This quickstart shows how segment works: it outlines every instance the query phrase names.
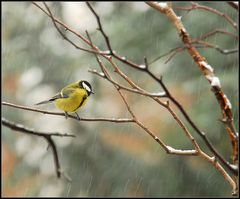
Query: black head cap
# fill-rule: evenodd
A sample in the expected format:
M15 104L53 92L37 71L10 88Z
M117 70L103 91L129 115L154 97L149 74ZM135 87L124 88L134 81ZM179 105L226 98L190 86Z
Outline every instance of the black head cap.
M91 87L90 83L84 80L82 81L80 81L79 84L80 87L83 88L87 91L88 95L93 94L95 93L92 91L92 87Z

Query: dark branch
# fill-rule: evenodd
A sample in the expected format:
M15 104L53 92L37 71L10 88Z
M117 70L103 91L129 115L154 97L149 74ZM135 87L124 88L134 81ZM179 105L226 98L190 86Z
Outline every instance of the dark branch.
M14 104L6 102L2 102L2 106L3 105L16 108L25 110L35 112L44 113L42 114L56 115L65 117L65 113L55 112L46 111L34 108L32 108L24 106ZM102 121L108 122L123 123L134 122L134 120L133 119L123 118L116 119L114 118L82 118L81 116L80 121L87 121L91 122ZM79 119L75 116L71 115L70 114L68 118L71 118L76 120L79 121Z
M62 136L67 137L65 136L71 137L75 137L75 135L68 134L52 133L41 132L33 130L23 126L22 124L17 124L4 118L2 118L2 124L7 127L13 130L24 133L25 134L37 136L43 137L47 141L49 146L51 147L53 154L57 177L60 178L61 176L61 172L60 163L59 161L57 149L55 144L51 137L52 136Z
M87 6L88 6L91 12L92 12L96 19L98 24L98 29L102 34L104 38L107 45L108 49L110 53L110 55L111 55L118 60L126 64L135 68L139 68L137 69L141 70L144 68L140 66L142 65L139 65L127 59L125 58L127 57L123 57L117 54L116 53L112 48L111 43L110 45L110 41L107 35L103 29L100 18L96 12L90 4L91 3L87 2Z
M187 7L175 7L175 9L180 10L191 11L196 9L200 9L205 10L209 12L213 13L221 17L222 17L237 30L238 30L238 24L228 15L219 11L219 10L209 7L210 6L201 5L195 2L193 2L192 1L191 6Z
M32 3L46 14L51 18L53 23L55 27L62 37L77 49L90 53L97 54L108 54L110 53L95 51L96 50L91 50L84 48L81 47L77 45L66 36L59 28L56 23L60 24L62 26L67 30L71 32L80 38L86 43L88 43L88 41L83 37L81 35L74 31L65 24L60 21L53 16L49 8L45 2L44 4L45 6L48 11L49 12L45 11L41 6L40 7L37 3L33 2Z
M239 2L238 1L236 2L227 2L228 4L236 10L238 11L239 9Z
M211 36L215 35L216 34L221 34L230 36L236 39L240 38L238 37L239 36L235 34L221 29L216 29L214 30L213 30L209 32L204 34L197 39L202 40L203 40L210 37Z
M167 98L168 98L175 104L186 119L193 128L200 136L205 142L213 154L230 170L231 170L235 175L237 171L231 167L230 163L225 160L217 151L206 136L197 126L192 120L184 109L182 105L175 99L167 88L165 84L163 83L162 78L157 77L156 75L152 73L146 65L146 63L143 68L139 65L127 60L125 57L122 57L116 54L112 49L109 38L108 37L104 31L101 23L100 18L96 12L94 10L88 2L87 4L89 8L96 18L98 23L99 29L106 41L108 48L109 51L112 52L112 56L122 62L130 66L146 73L153 79L160 84L163 89L165 93Z
M96 17L99 28L99 29L102 33L103 37L104 36L106 43L111 55L113 54L113 50L112 50L108 36L107 36L102 27L100 20L100 18L92 7L89 2L86 2L87 5L91 11L95 16Z

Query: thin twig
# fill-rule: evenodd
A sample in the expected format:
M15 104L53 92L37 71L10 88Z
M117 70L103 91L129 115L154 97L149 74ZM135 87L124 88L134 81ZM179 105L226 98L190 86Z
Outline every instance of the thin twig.
M48 11L50 11L49 13L47 12L40 6L37 3L33 2L32 3L46 14L51 18L53 23L55 27L62 37L77 49L90 53L97 54L104 54L108 55L110 53L105 52L101 52L98 50L91 50L84 48L81 47L76 44L67 37L58 27L56 23L57 23L64 27L66 31L68 31L67 30L71 32L80 38L86 43L89 44L88 40L87 40L80 34L79 34L75 31L59 20L54 17L51 12L49 8L45 2L44 3L44 4Z
M202 71L205 76L211 84L214 93L220 105L224 118L227 117L227 119L228 123L226 123L234 133L236 135L236 131L234 126L230 104L230 103L226 96L221 89L220 85L214 86L213 86L212 82L214 78L218 80L219 81L220 80L216 77L214 75L212 67L207 63L205 58L200 55L197 51L191 44L191 40L186 30L181 21L174 12L171 7L167 6L163 6L159 4L156 2L147 2L147 4L160 12L167 15L171 20L175 26L183 42L186 46L189 46L188 51L189 53ZM173 97L171 96L169 92L165 90L165 86L161 81L161 85L163 85L164 90L169 97L179 109L183 114L187 120L203 139L209 148L216 156L233 174L237 175L238 171L232 167L230 163L225 160L216 150L210 142L205 133L199 129L196 125L187 114L180 103ZM211 77L212 79L209 78Z
M216 49L218 51L223 54L230 54L237 53L239 51L238 48L232 49L223 49L218 46L205 41L197 40L199 39L195 39L191 41L191 44L200 44L204 47Z
M151 77L161 85L165 92L167 96L179 109L187 120L191 125L198 133L203 138L206 143L210 148L210 149L231 171L232 169L232 168L229 163L224 160L216 151L210 142L206 137L205 133L204 133L198 129L194 123L183 108L181 104L177 102L178 101L174 98L172 96L166 87L162 82L161 78L156 77L156 76L145 67L139 67L141 66L130 61L125 58L115 54L114 50L113 53L112 57L113 56L117 59L128 65L137 69L145 72L151 76L149 77ZM103 30L102 31L102 26L100 26L99 29L101 32L103 31L105 36L105 37L109 38L107 36ZM112 49L108 38L108 46L109 44L110 46L109 52L111 48ZM110 57L106 57L105 55L101 55L108 59ZM100 19L97 21L101 23L100 18L97 19ZM93 45L89 42L88 43L89 45ZM95 45L94 48L96 48ZM94 16L96 13L95 11L95 13ZM106 38L104 39L106 40Z
M238 39L239 37L239 36L233 33L220 29L217 29L213 30L200 36L198 39L199 40L203 40L212 36L216 34L221 34L233 37L233 38Z
M213 153L221 162L224 165L231 171L236 174L238 170L237 167L232 167L216 150L210 142L204 132L200 130L188 115L181 105L170 93L166 86L163 82L161 76L160 78L154 75L149 69L148 64L146 60L144 65L140 65L133 62L117 54L113 49L110 42L109 38L106 33L103 29L100 18L98 15L88 2L87 5L96 18L97 22L98 22L99 30L102 34L108 47L108 51L101 51L107 54L99 53L93 53L95 56L100 55L108 60L112 65L115 69L119 69L114 64L112 57L116 58L118 60L126 64L147 74L160 84L164 91L166 96L173 102L198 134L203 138L208 147ZM133 121L130 121L135 123L139 126L158 142L168 152L172 154L176 152L177 153L181 154L180 150L174 149L166 145L157 137L144 125L136 119L136 117L133 112L131 114L131 109L126 100L125 101L128 109L130 113L133 117ZM114 81L111 77L106 68L102 63L100 59L97 60L102 71L102 74L96 71L92 72L106 79L112 83L121 94L121 89L128 89L121 87L114 83ZM211 162L223 175L234 187L235 183L231 181L231 177L225 175L225 171L213 156L214 161L206 155L205 159L211 160ZM188 44L186 48L190 51L194 51L192 49L191 41L185 29L178 30L178 31L183 40ZM89 40L85 39L81 34L79 37L86 43L90 46L95 50L101 52L92 42L87 32ZM133 82L129 81L129 78L125 76L120 71L116 70L119 75L123 77L133 88L135 90L139 90ZM188 150L184 151L188 154L195 155L202 150ZM158 99L160 104L166 107L166 103L161 102L157 97L147 96L154 99ZM52 18L51 19L56 22L56 18L55 18L50 14L47 15ZM166 9L162 9L161 12L166 13L164 14L169 14ZM60 22L57 22L58 23L65 27L66 25ZM79 34L72 30L71 32L76 35ZM176 25L182 25L178 20ZM133 92L130 88L129 87L128 91ZM231 131L234 131L234 128L230 128ZM203 156L201 152L199 156ZM172 21L174 22L174 18ZM194 139L191 141L195 141Z
M144 68L137 64L136 64L133 62L127 59L125 58L127 57L123 57L117 54L116 53L112 48L111 45L110 41L102 26L100 17L98 15L89 2L86 2L87 5L91 11L94 15L97 21L98 25L98 29L102 34L104 38L107 45L109 51L112 56L120 61L133 67L136 68L140 69L140 70Z
M61 172L60 163L59 161L57 149L55 144L51 136L69 137L75 137L75 135L69 134L52 133L42 132L36 131L32 129L30 129L26 127L21 124L17 124L4 118L2 118L2 124L7 127L13 130L24 133L30 135L38 136L43 137L47 141L49 146L51 147L53 154L57 177L60 178L61 176Z
M218 157L223 164L233 172L236 174L236 170L230 166L232 165L224 159L217 151L213 146L209 140L204 132L200 130L199 129L194 123L183 108L181 104L171 95L169 91L165 85L162 81L162 79L157 77L144 65L144 67L140 67L140 66L129 61L124 57L123 57L116 55L114 51L112 51L114 53L111 55L124 63L128 64L128 65L137 69L145 72L148 74L156 81L161 85L165 92L167 97L177 106L187 120L198 133L203 139L212 152ZM108 46L110 45L109 51L111 51L112 48L110 42L110 41L107 35L103 29L100 18L94 10L88 2L88 6L90 6L91 8L90 10L92 11L98 22L99 27L98 28L103 35Z
M95 57L102 71L101 73L94 72L96 74L103 78L108 80L109 81L114 85L121 97L123 101L126 106L128 111L132 116L136 124L140 127L147 133L157 142L159 143L166 152L167 153L177 155L175 154L182 155L197 155L199 147L198 146L194 139L191 135L188 134L189 132L186 133L187 135L193 143L195 147L196 150L183 150L175 149L171 147L168 146L152 132L144 125L139 120L136 116L131 109L131 108L121 91L122 88L117 84L119 83L115 83L110 74L100 59L96 53ZM112 60L113 59L109 58L109 61L114 68L116 73L117 73L125 80L135 89L136 89L140 92L145 92L145 91L135 84L128 76L124 74ZM92 43L89 33L86 31L87 36L90 42ZM147 58L144 58L146 67L148 67ZM183 128L184 131L188 129L182 124ZM156 97L155 98L159 100L159 99L160 98ZM154 97L152 96L147 96L150 97ZM176 114L175 117L177 117Z
M131 88L124 86L117 82L112 79L108 79L111 83L117 85L118 87L122 89L130 92L139 94L144 96L155 97L166 97L165 92L154 93L150 93L144 90L140 91L141 90ZM101 72L96 71L98 70L92 69L87 70L91 73L95 74L105 79L106 79L105 75Z
M191 6L187 7L176 7L174 8L178 10L191 11L196 9L200 9L205 10L209 12L213 13L219 16L224 18L229 24L237 30L238 30L238 24L234 22L234 20L228 15L224 13L219 11L216 9L209 7L210 6L201 5L195 2L191 2Z
M232 195L236 195L238 192L238 188L237 184L232 178L219 163L220 162L216 161L215 157L211 157L207 155L207 154L202 151L200 151L199 155L206 160L216 168L222 175L227 182L229 182L229 183L232 187Z
M16 108L25 110L30 111L37 112L45 114L54 115L62 116L65 117L65 115L64 113L56 112L47 111L39 109L29 107L25 106L18 105L6 102L2 102L2 106L3 105ZM116 119L114 118L85 118L81 117L80 119L80 121L97 122L97 121L108 122L121 123L125 123L134 122L134 120L133 119L123 118ZM75 119L75 120L79 121L79 119L75 116L69 115L69 118Z
M229 2L231 1L227 2L228 4L236 10L238 11L239 9L239 2L238 1L234 2Z
M113 54L113 51L111 47L110 42L106 34L103 30L100 20L100 18L92 7L89 2L86 2L87 5L92 12L95 16L96 17L99 28L99 29L102 33L105 39L106 43L111 55Z
M237 53L239 52L239 50L238 48L230 49L223 49L216 45L212 44L208 42L203 41L196 39L195 39L191 41L191 44L201 44L199 45L193 45L196 49L201 48L211 48L216 50L220 53L225 55ZM149 66L150 65L162 58L169 55L169 56L165 62L164 62L165 64L172 60L174 56L178 53L183 52L183 51L188 49L189 47L186 46L180 47L181 46L173 48L172 49L165 53L153 59L149 62Z

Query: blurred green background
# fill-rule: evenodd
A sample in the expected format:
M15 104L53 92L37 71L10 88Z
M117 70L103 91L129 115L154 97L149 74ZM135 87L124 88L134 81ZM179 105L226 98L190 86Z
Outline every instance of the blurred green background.
M43 139L18 133L2 126L2 196L110 196L115 197L138 196L159 197L230 196L231 188L216 169L198 157L189 157L169 155L149 136L135 124L119 124L103 122L80 122L62 117L48 115L2 106L2 116L8 119L39 131L67 133L75 134L77 138L54 138L57 146L62 169L72 178L72 183L56 178L51 150L47 152L47 143ZM32 4L27 2L2 2L2 101L33 107L35 103L50 97L66 85L80 79L88 80L92 85L95 94L91 96L86 106L77 113L84 117L129 118L130 116L114 87L106 81L88 72L88 68L100 70L94 56L78 50L62 39L47 16ZM114 51L142 65L144 55L150 61L176 47L183 45L174 27L165 16L157 12L142 2L126 2L122 3L101 2L92 4L102 20L103 27L110 38ZM166 64L167 56L149 65L156 75L163 75L164 81L171 92L183 105L193 120L208 136L217 149L230 161L231 145L223 124L217 120L221 117L221 111L209 84L186 51L178 54ZM146 97L124 92L129 103L140 120L167 144L178 149L192 149L191 143L167 111ZM238 84L238 53L224 55L214 49L200 48L199 51L214 68L216 75L220 78L222 87L232 103L236 127L239 121L238 114L239 101ZM107 50L101 34L96 30L97 24L95 19L84 3L76 2L48 2L53 14L83 35L86 29L90 32L93 42L103 50ZM236 30L223 18L203 10L195 10L189 13L177 10L177 14L182 17L182 21L192 38L196 38L214 29L223 29L238 35ZM118 62L122 70L137 83L148 91L157 92L162 91L158 84L144 74ZM224 49L238 48L238 39L220 33L206 40ZM238 24L238 12L224 2L201 2L201 4L213 7L229 15ZM209 152L197 134L190 128L192 133L202 148ZM79 39L69 33L65 33L76 43L83 46ZM43 110L56 111L54 105L41 106ZM186 6L190 3L175 2L173 6Z

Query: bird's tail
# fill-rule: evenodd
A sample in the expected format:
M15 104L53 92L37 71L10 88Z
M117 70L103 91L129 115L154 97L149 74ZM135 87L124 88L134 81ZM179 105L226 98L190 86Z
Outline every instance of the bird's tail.
M40 102L33 105L38 105L50 103L54 100L47 100Z

